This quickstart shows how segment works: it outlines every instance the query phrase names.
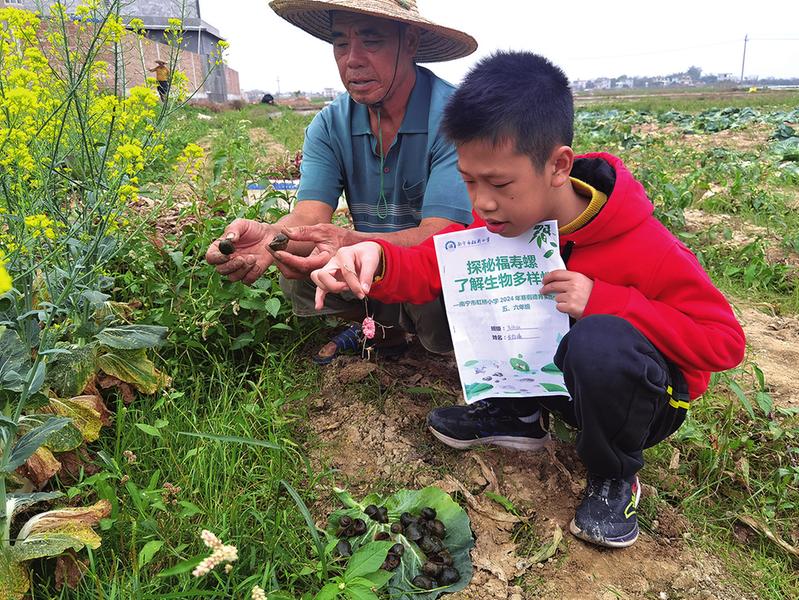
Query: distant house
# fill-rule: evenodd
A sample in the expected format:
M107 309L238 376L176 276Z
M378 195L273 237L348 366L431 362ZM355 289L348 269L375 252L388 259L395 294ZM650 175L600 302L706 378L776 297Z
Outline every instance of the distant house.
M634 83L632 78L625 77L619 78L615 80L614 85L615 88L633 88Z
M145 78L152 75L141 70L140 56L144 56L146 66L153 67L156 60L170 61L171 48L167 44L166 33L170 19L181 19L183 29L181 55L176 67L188 77L190 89L199 91L194 96L220 102L241 98L238 73L225 65L213 65L219 53L218 45L223 39L215 28L201 19L199 0L125 0L119 4L126 24L136 17L144 23L145 42L139 41L138 56L133 56L135 48L126 48L125 73L127 88L142 84ZM0 7L11 6L38 12L44 6L45 16L49 11L50 3L37 0L0 0ZM81 1L77 0L62 0L70 14ZM100 0L110 5L112 0Z
M594 80L593 79L594 89L611 89L611 80L608 78L599 78Z

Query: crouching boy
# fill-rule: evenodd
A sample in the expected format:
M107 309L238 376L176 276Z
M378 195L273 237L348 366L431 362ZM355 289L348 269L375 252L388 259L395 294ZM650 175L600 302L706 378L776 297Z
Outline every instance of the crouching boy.
M468 188L475 218L470 228L482 227L501 236L518 236L542 220L558 220L560 248L567 269L549 272L539 293L553 295L558 309L571 317L571 329L559 345L553 362L563 371L569 397L482 400L472 405L440 408L430 412L427 423L435 436L452 447L464 448L487 443L525 449L539 449L548 435L539 422L541 406L558 413L578 430L577 451L588 472L586 490L569 528L578 537L601 546L626 547L638 538L636 508L641 491L637 475L643 464L643 450L665 439L683 423L691 400L705 392L711 372L733 368L743 359L745 336L724 296L713 285L693 254L653 217L653 207L644 190L618 158L604 152L575 156L572 149L573 101L567 78L562 71L540 56L528 53L498 53L476 65L448 103L441 128L457 147L459 169ZM432 237L416 247L402 248L383 241L367 242L340 249L325 267L313 273L319 307L326 293L346 290L386 302L429 302L442 292Z

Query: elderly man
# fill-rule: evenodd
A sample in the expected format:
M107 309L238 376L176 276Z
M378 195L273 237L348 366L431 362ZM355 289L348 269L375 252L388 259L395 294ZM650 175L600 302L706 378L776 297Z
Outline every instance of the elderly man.
M319 315L314 308L314 287L307 276L313 269L323 266L339 247L378 237L403 246L413 246L447 226L471 221L470 202L457 168L455 150L437 131L444 105L454 88L417 63L448 60L466 56L476 49L476 41L467 34L431 23L420 16L412 0L274 0L269 4L278 15L315 36L331 43L341 79L347 91L316 116L306 131L300 185L294 210L274 225L247 220L232 221L221 238L231 240L236 251L226 256L219 251L219 239L210 246L205 257L221 274L251 285L273 263L282 271L281 286L298 316ZM378 355L392 355L405 348L405 331L415 332L428 351L446 352L452 349L445 314L439 300L427 305L365 305L352 297L329 296L321 314L335 314L348 321L361 321L366 312L386 328L379 328L375 346ZM358 348L362 340L357 323L336 336L313 359L321 365L331 361L341 350ZM354 231L329 224L343 190L354 222ZM271 252L266 245L281 231L287 232L291 241L286 251Z

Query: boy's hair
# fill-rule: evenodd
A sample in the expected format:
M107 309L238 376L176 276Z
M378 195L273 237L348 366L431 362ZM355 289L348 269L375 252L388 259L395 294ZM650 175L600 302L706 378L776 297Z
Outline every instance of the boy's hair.
M456 145L483 139L497 145L509 139L515 145L516 151L529 156L536 167L542 170L555 146L572 144L574 111L572 94L568 79L562 70L543 57L529 52L508 52L500 51L482 60L471 70L451 97L445 109L442 124L443 133Z

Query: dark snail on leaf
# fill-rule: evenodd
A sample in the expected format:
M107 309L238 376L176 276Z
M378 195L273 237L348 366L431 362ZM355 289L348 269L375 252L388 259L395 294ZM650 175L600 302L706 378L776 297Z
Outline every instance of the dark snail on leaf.
M415 542L423 538L423 533L420 527L416 523L412 523L405 528L405 536L410 540Z
M445 567L442 571L438 579L441 585L451 585L459 581L460 577L460 573L455 568L451 567Z
M444 539L446 535L446 529L443 523L440 520L436 519L431 521L429 526L429 530L432 535L440 539Z
M365 533L367 529L366 524L362 519L355 519L352 524L352 527L354 535L361 535Z
M421 517L426 520L432 520L436 518L436 512L434 508L428 507L424 507L420 512Z
M429 560L423 564L421 568L423 574L433 578L435 578L439 576L445 567L442 565Z
M352 551L350 542L346 540L340 540L336 546L336 552L339 556L344 557L349 557L352 555Z
M381 567L383 569L388 571L392 571L396 569L400 564L401 560L398 555L389 553Z
M405 552L405 548L403 544L401 543L396 543L390 548L389 552L390 554L394 554L398 556L402 556Z
M426 590L430 590L437 587L437 582L433 579L428 576L424 575L418 575L412 579L412 584L417 587Z

